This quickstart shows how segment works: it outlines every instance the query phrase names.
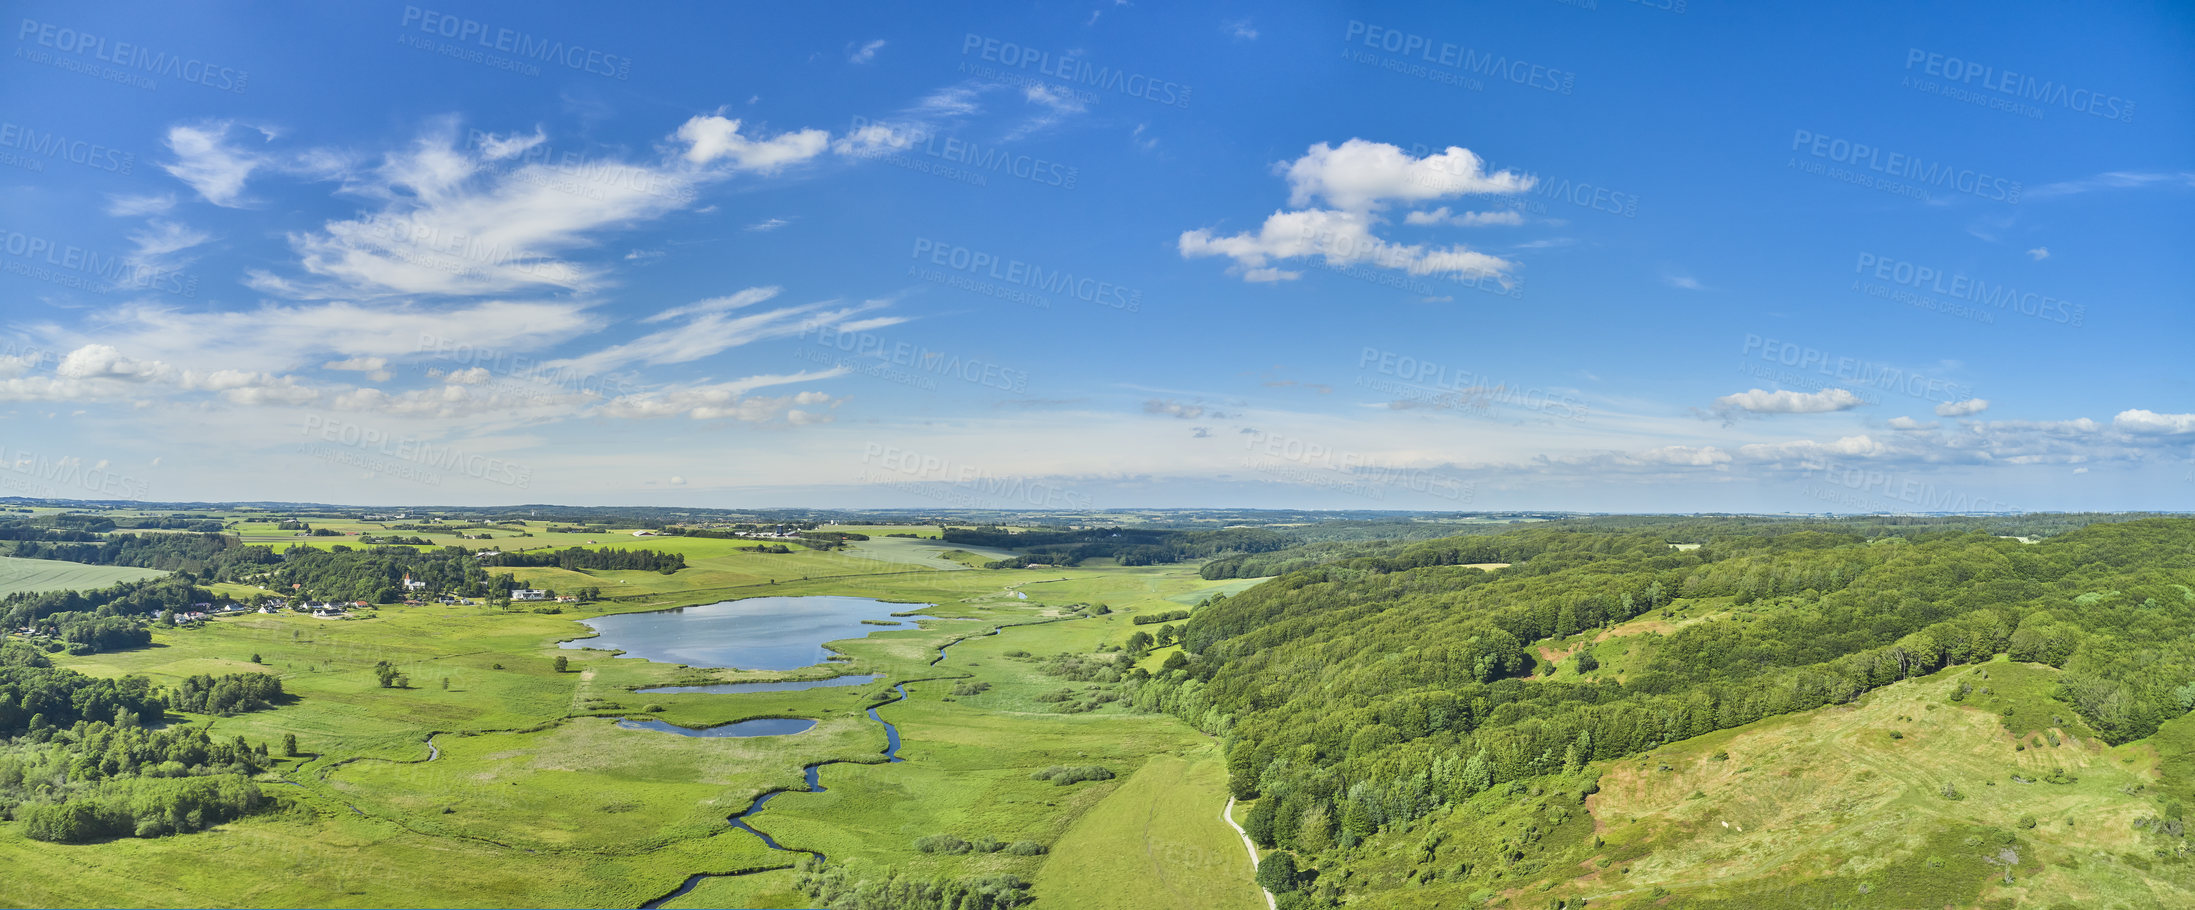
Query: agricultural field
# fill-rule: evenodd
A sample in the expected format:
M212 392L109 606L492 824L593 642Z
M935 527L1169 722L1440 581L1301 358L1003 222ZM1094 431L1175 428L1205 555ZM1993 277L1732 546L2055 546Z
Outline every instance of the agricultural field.
M16 593L92 589L110 586L120 582L140 580L166 574L157 570L120 566L101 566L46 559L34 559L0 556L0 596Z

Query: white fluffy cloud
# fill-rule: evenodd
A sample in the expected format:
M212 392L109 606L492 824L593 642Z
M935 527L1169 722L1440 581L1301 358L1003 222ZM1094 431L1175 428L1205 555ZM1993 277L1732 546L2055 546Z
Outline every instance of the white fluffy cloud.
M2159 413L2144 409L2128 409L2114 416L2112 423L2113 427L2124 432L2146 436L2161 435L2175 435L2195 433L2195 414L2173 414Z
M1274 262L1319 256L1328 268L1339 268L1363 264L1404 271L1413 275L1441 274L1468 278L1499 277L1514 265L1508 261L1457 245L1446 247L1391 242L1374 235L1371 216L1361 213L1318 209L1276 212L1268 218L1257 232L1220 236L1201 229L1183 233L1178 240L1179 253L1186 258L1225 256L1235 261L1235 269L1251 282L1293 280L1302 272L1280 268Z
M1890 451L1889 447L1865 435L1840 438L1828 443L1809 440L1744 445L1739 448L1738 455L1749 460L1767 462L1805 461L1826 458L1870 458L1884 455Z
M1943 417L1963 417L1984 412L1989 406L1990 402L1986 399L1975 398L1956 402L1949 402L1938 404L1934 409L1935 415Z
M1301 208L1321 199L1333 207L1349 211L1377 210L1392 202L1411 203L1464 195L1522 193L1534 186L1533 178L1508 171L1486 173L1481 158L1467 149L1452 146L1440 153L1417 159L1396 146L1353 138L1336 147L1322 142L1312 146L1304 156L1287 165L1283 172L1291 189L1290 203Z
M790 165L813 159L827 149L830 135L822 129L806 129L759 140L741 134L741 121L716 114L693 117L679 128L676 135L690 145L684 156L689 163L704 165L723 160L736 170L770 174Z
M1285 281L1301 277L1302 271L1285 267L1288 260L1319 257L1329 269L1365 265L1422 275L1503 279L1515 264L1461 245L1401 244L1377 236L1376 228L1385 221L1380 212L1392 202L1409 204L1471 194L1509 194L1529 190L1533 179L1506 171L1489 174L1476 154L1458 147L1417 159L1395 146L1352 138L1338 147L1323 143L1312 146L1302 158L1275 167L1289 182L1291 210L1276 211L1255 231L1223 236L1205 228L1183 232L1177 240L1178 252L1185 258L1224 256L1234 261L1229 271L1251 282ZM1444 206L1430 212L1411 212L1404 219L1416 225L1509 223L1514 213L1469 213L1456 217Z
M1854 393L1843 389L1827 389L1819 392L1807 393L1784 390L1770 391L1759 389L1752 389L1745 392L1720 397L1713 402L1713 412L1726 417L1737 413L1760 414L1806 414L1842 411L1860 406L1866 402Z
M89 344L73 350L61 359L55 371L57 376L73 379L116 379L135 382L152 381L172 371L167 365L158 361L138 361L127 358L115 347L103 344Z

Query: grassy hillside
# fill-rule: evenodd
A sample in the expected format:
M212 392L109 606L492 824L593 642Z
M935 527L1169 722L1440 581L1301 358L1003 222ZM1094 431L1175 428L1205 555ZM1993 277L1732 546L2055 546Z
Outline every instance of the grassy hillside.
M2005 723L2001 707L2047 712L2051 668L2000 661L1893 684L1849 705L1768 720L1507 789L1492 789L1453 809L1370 839L1336 875L1377 892L1369 906L1426 908L1484 901L1496 906L1537 906L1583 899L1591 907L2155 907L2183 905L2195 894L2195 869L2154 856L2159 844L2133 824L2155 813L2156 753L2141 746L2107 747L2077 721L2017 737ZM1988 706L1951 700L1958 685L1989 683L2001 697Z

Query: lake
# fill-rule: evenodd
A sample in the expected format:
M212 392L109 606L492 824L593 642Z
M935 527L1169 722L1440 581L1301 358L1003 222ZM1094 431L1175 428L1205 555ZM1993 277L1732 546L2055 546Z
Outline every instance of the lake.
M619 650L623 657L700 667L784 671L819 664L831 656L824 642L858 638L887 627L865 625L861 620L893 618L892 613L930 606L845 596L756 597L661 611L610 615L581 621L599 634L595 637L561 643L562 648Z

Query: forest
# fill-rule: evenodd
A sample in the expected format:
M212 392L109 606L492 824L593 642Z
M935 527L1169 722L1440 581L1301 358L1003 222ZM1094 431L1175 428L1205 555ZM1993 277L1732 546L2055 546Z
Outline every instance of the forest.
M1231 788L1239 798L1258 798L1251 835L1315 868L1379 831L1502 787L1774 716L1850 702L1877 687L2000 655L2059 668L2057 699L2113 744L2139 739L2195 706L2195 520L2151 519L2074 527L2032 545L1986 533L1923 527L1898 533L1679 521L1615 532L1540 526L1500 534L1404 543L1294 571L1236 595L1212 600L1178 628L1186 660L1130 684L1136 706L1172 713L1226 739ZM1661 637L1621 683L1580 660L1557 676L1531 645L1667 611L1678 601L1728 610L1728 620L1687 625ZM1694 550L1671 548L1679 528L1702 544ZM1497 574L1465 566L1472 563L1512 563ZM1322 906L1306 893L1287 904Z

